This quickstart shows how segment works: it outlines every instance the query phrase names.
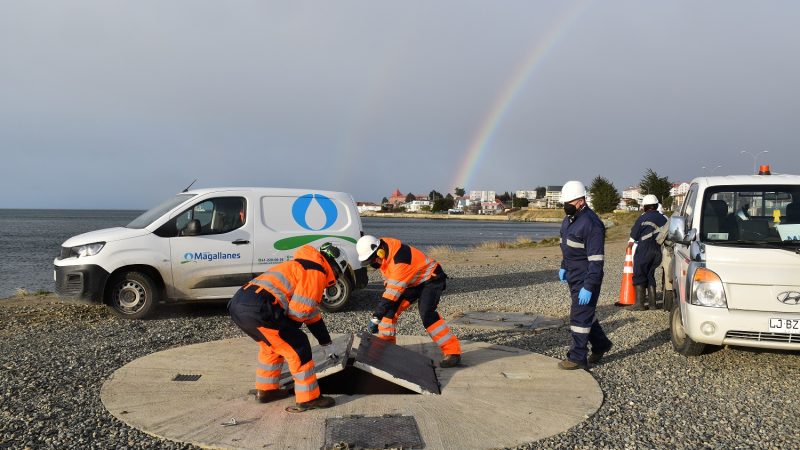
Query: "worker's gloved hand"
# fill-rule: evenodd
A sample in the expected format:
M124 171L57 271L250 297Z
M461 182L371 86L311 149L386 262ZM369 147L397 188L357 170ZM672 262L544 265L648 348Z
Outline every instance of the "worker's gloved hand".
M374 334L378 332L378 323L379 321L377 317L371 317L369 321L368 330L371 334Z
M588 304L591 299L592 293L592 292L584 288L581 288L581 289L578 296L578 304L580 305L584 305Z
M566 270L562 268L560 270L559 268L558 276L561 283L565 283L567 282L566 277Z
M322 346L325 357L325 359L329 359L336 360L340 357L335 346L332 342L330 342Z

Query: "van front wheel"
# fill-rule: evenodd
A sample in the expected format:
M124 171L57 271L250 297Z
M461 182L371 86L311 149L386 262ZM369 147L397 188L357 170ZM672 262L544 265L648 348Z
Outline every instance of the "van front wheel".
M671 340L673 347L676 352L685 356L697 356L703 353L706 344L694 342L686 333L682 321L679 301L674 303L670 315L670 324Z
M114 278L110 288L110 296L108 306L112 314L119 318L130 319L141 319L152 313L158 300L159 293L156 284L150 276L144 273L135 271L129 271L120 274Z
M336 284L326 289L324 293L320 307L323 311L330 312L335 312L344 308L348 301L353 288L353 284L346 275L338 278Z

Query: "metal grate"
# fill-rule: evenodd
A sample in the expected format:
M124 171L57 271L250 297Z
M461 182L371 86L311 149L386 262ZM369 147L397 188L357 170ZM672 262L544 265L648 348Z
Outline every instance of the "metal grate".
M741 331L728 331L726 334L726 338L765 342L776 342L800 344L800 334L779 333L763 332Z
M178 374L171 380L174 381L196 381L203 375L197 374Z
M355 415L343 417L326 419L325 442L323 449L350 448L358 448L381 449L387 448L422 449L425 445L420 435L418 426L413 416L387 415L370 417Z

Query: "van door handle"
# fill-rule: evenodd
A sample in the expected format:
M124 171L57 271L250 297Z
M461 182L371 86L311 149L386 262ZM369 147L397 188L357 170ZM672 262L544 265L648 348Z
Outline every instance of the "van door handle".
M240 245L249 244L250 240L238 239L231 242L236 245Z

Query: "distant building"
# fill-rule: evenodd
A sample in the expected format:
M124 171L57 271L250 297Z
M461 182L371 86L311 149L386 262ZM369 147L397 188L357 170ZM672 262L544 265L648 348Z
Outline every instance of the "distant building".
M415 200L401 205L405 207L406 212L419 212L423 210L423 207L427 207L430 208L431 202L427 200Z
M560 202L560 199L562 186L550 185L552 186L546 186L545 196L546 204L545 208L556 208Z
M514 195L518 198L524 198L529 200L533 200L537 198L537 194L536 190L517 190Z
M496 195L496 191L470 191L469 199L475 202L494 202Z
M405 203L406 195L402 193L399 189L396 189L391 195L388 199L390 204L395 206L400 204Z
M682 206L684 202L690 186L687 182L673 184L670 190L670 195L673 199L672 206L672 210L675 211Z
M370 211L375 212L381 211L381 206L374 203L368 202L357 202L357 209L360 214Z
M625 199L634 200L637 204L641 204L644 196L640 191L640 186L630 186L622 191L622 198Z
M487 214L489 215L502 213L506 209L506 205L502 203L498 198L493 201L485 202L481 202L480 214Z

